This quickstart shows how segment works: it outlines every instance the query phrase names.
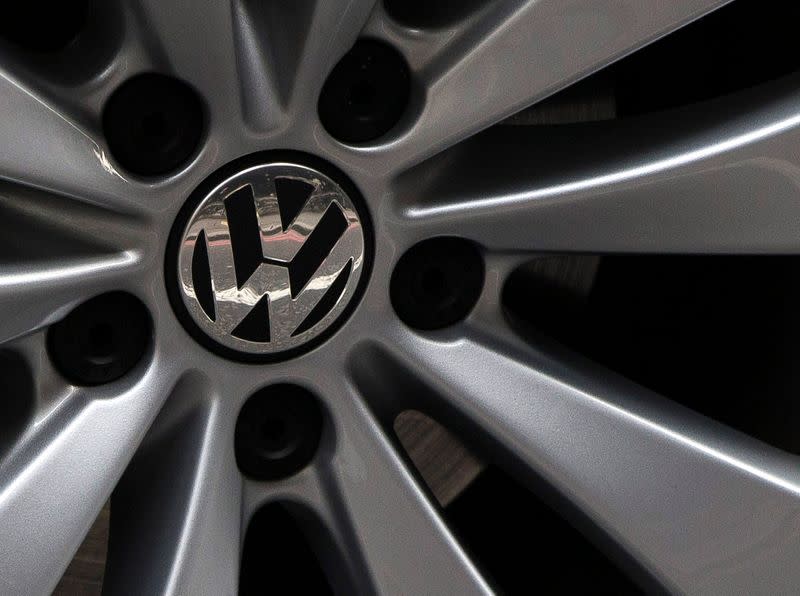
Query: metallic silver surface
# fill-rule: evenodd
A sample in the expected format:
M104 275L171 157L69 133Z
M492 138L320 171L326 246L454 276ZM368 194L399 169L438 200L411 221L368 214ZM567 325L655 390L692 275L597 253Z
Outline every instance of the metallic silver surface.
M546 481L600 546L674 593L796 593L800 585L800 482L798 460L584 363L578 356L520 342L508 327L499 302L508 271L538 251L800 253L800 102L792 79L673 114L598 125L596 140L563 129L532 140L483 129L725 3L717 0L500 0L441 30L415 30L391 21L375 0L303 1L304 12L264 9L286 3L204 0L138 0L122 4L120 46L95 73L68 85L30 69L15 49L0 43L0 233L8 239L0 263L0 345L24 357L32 381L29 389L0 380L0 398L29 403L26 419L0 438L0 594L49 594L102 505L125 472L118 497L130 507L117 532L107 577L109 594L136 588L142 594L235 594L244 528L259 506L277 500L301 503L321 520L363 593L468 594L492 591L390 441L381 412L404 407L383 370L431 387L441 407L485 439L487 460L512 465L524 481ZM168 299L164 269L171 228L191 192L212 173L240 157L275 148L319 155L347 174L363 195L376 229L373 271L358 308L327 341L285 362L257 365L235 362L202 348L178 321ZM189 164L164 179L141 179L126 173L110 156L98 124L103 102L122 80L153 69L181 77L202 95L210 118L203 146ZM328 136L316 117L317 95L328 72L362 32L392 42L407 58L418 91L404 120L385 137L365 145L347 146ZM84 299L113 289L139 296L153 315L151 350L134 371L109 385L85 388L69 385L48 363L45 329ZM416 241L438 234L456 234L480 242L487 260L486 288L469 320L447 331L420 333L402 326L389 306L389 278L399 256ZM318 395L328 419L320 450L310 467L283 482L261 483L242 478L232 453L235 418L247 397L267 384L298 383ZM359 253L356 227L340 250L343 260ZM281 240L275 258L289 259L296 244ZM256 292L277 287L265 267ZM225 330L247 307L233 300Z
M354 205L343 189L324 174L308 167L289 163L272 163L246 169L224 180L205 196L191 215L180 240L177 265L181 296L190 314L199 327L215 341L234 350L250 354L272 354L298 347L316 337L332 324L353 297L364 269L365 241L362 223ZM236 257L232 243L225 200L243 189L252 193L259 230L263 261L247 280L237 280L234 264ZM291 287L288 267L330 208L339 210L346 220L346 228L302 288ZM202 307L195 292L193 278L193 261L199 237L206 245L214 303L213 319ZM311 190L308 199L292 221L281 221L276 179L292 180L308 185ZM233 332L265 295L269 299L269 341L258 342L236 337ZM314 324L301 332L297 330L341 274L347 276L344 288L332 307Z

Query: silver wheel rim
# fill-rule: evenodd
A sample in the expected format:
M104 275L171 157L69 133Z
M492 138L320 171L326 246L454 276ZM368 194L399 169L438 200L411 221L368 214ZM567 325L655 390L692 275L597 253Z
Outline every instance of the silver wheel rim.
M0 469L0 592L45 594L53 588L97 513L134 457L166 435L179 437L181 453L141 467L143 503L160 502L168 520L145 510L128 536L131 562L108 577L110 591L135 584L141 593L236 593L243 530L258 507L279 499L298 502L316 512L342 550L361 590L385 593L484 593L492 591L455 539L389 438L378 414L386 403L363 370L398 370L432 389L443 406L480 431L495 458L518 463L523 475L545 481L655 582L676 592L790 592L796 588L800 546L792 527L800 511L800 473L792 457L577 360L520 342L502 316L499 295L507 273L533 253L559 251L693 253L793 253L800 249L800 204L797 200L800 95L778 84L743 95L737 108L721 116L702 106L681 115L681 135L655 130L642 147L639 131L620 127L589 145L576 137L557 140L573 150L567 164L536 139L528 149L539 163L492 161L492 135L470 142L476 133L725 3L721 0L625 0L604 4L543 0L496 2L441 31L418 31L395 24L373 0L312 3L297 44L269 48L261 35L271 16L247 2L137 0L123 9L124 37L106 68L86 82L71 87L40 80L4 50L0 70L1 207L28 232L39 235L53 256L44 258L23 244L0 269L0 341L4 349L23 355L35 380L33 413L7 442ZM194 188L215 171L239 157L268 149L304 151L325 158L350 176L368 203L375 229L374 270L357 310L326 343L285 362L252 366L217 357L190 337L170 307L164 280L164 257L172 223ZM149 69L173 74L191 84L207 102L210 129L199 153L181 171L160 180L139 180L116 166L95 123L105 100L121 81ZM316 98L334 63L363 35L388 40L403 53L421 90L402 122L381 141L349 147L329 137L316 118ZM73 387L50 366L45 347L46 327L92 295L120 289L140 297L154 317L154 346L137 368L118 381L98 387ZM423 238L458 235L479 243L486 259L486 282L478 305L465 321L445 331L421 333L402 325L389 306L389 277L401 253ZM275 383L301 384L320 398L331 420L315 462L287 480L267 484L242 478L234 459L232 434L238 411L252 392Z

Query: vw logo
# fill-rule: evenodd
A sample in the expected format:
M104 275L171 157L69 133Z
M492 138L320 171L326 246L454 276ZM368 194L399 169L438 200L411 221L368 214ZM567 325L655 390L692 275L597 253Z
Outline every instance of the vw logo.
M181 301L196 326L217 344L240 353L267 356L294 350L320 336L338 319L354 296L365 267L365 236L360 216L348 194L333 180L318 170L299 164L280 162L253 166L225 179L204 196L189 217L180 236L177 255L177 277Z

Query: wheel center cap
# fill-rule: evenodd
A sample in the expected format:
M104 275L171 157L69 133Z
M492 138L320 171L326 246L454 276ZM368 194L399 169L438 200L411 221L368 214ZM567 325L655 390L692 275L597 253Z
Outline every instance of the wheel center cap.
M284 358L325 338L353 303L364 275L367 242L362 217L352 198L353 194L320 169L289 161L273 161L236 169L233 174L219 176L199 189L176 223L167 273L175 277L175 306L190 331L207 346L226 355L248 359Z

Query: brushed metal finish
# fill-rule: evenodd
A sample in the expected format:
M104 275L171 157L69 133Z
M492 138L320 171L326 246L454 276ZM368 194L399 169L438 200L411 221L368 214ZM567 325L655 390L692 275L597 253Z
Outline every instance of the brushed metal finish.
M466 422L486 447L485 459L514 468L525 482L545 481L608 552L617 552L661 587L679 593L795 593L800 585L798 460L587 365L575 355L521 343L505 326L499 295L509 270L534 254L553 251L797 253L800 234L800 105L793 80L766 84L751 92L667 116L592 125L598 138L559 129L525 141L516 127L476 134L502 119L725 3L721 0L501 0L442 30L412 30L390 21L373 0L309 1L291 44L276 44L261 33L265 15L246 3L209 0L141 0L122 4L124 35L117 53L97 75L68 86L35 76L10 47L0 50L0 210L0 232L18 234L0 261L0 343L25 357L34 379L32 396L13 395L0 383L2 399L30 399L33 411L0 456L0 593L49 594L114 487L119 486L131 523L119 528L123 546L109 553L111 586L138 586L140 594L235 593L243 532L251 516L263 503L288 499L304 504L322 521L363 593L488 593L492 591L388 438L384 414L412 399ZM323 157L348 175L363 196L376 228L373 271L357 309L327 341L290 360L257 366L231 361L205 349L186 332L170 306L163 270L171 228L188 197L210 174L242 156L273 149L302 151ZM190 83L205 100L209 119L203 145L189 164L161 180L127 175L110 155L97 125L104 100L125 77L152 70L174 74ZM362 32L392 42L407 58L418 90L404 120L385 137L364 145L347 146L328 136L315 114L319 90L331 67ZM154 333L148 357L126 377L103 387L76 388L59 377L47 360L44 329L85 299L111 289L139 296L152 313ZM486 287L470 319L451 330L422 334L406 328L394 317L387 298L391 270L402 253L420 239L453 233L479 242L486 257ZM251 393L271 383L298 383L318 395L328 420L320 451L310 467L281 483L257 483L241 478L233 456L233 430L240 407ZM406 388L430 386L432 403ZM368 384L353 372L356 367L372 376Z

